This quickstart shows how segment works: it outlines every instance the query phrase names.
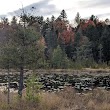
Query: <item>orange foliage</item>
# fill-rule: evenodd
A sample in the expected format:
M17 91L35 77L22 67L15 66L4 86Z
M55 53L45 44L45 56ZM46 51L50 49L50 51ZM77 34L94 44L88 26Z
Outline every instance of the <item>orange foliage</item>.
M38 43L42 45L42 46L46 46L46 43L44 37L42 36L38 41Z
M58 30L60 33L62 30L66 30L66 28L67 28L65 23L66 22L62 21L59 20L55 22L55 26L56 30Z
M69 44L71 41L73 44L74 40L74 33L71 28L72 27L67 27L67 23L66 22L61 20L57 20L54 25L56 30L58 30L59 34L58 32L58 41L59 39L62 43L67 44Z
M59 39L61 39L61 41L65 44L69 44L71 41L73 44L74 40L74 32L70 30L64 30L63 32L59 34Z

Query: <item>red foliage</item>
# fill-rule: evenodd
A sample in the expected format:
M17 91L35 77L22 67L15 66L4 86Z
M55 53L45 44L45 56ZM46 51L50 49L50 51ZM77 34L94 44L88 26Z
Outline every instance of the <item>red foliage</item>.
M55 24L54 24L56 31L57 29L59 33L58 34L58 40L65 44L69 44L71 41L73 44L74 40L74 33L71 28L70 26L67 30L67 23L64 21L60 20L56 20Z
M61 33L59 33L59 39L65 44L69 44L71 41L73 44L74 40L74 32L73 32L70 30L65 30Z
M95 23L93 21L89 20L86 22L82 22L80 25L81 29L84 30L89 27L87 26L91 26L90 25L95 27Z

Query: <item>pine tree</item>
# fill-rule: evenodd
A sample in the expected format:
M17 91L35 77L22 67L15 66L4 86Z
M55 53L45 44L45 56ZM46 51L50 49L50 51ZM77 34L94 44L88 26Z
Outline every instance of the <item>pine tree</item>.
M65 53L61 48L59 45L58 45L56 49L55 48L52 55L51 64L53 68L64 68L62 69L67 68L68 68L69 62L69 61L66 54Z
M77 14L75 18L75 22L79 25L80 24L80 20L81 18L79 12L77 12Z
M67 15L64 9L63 9L60 14L59 18L64 21L68 20L67 19Z
M46 23L49 24L50 22L50 20L47 16Z
M104 61L108 64L109 64L110 60L110 26L108 25L105 26L101 39L103 48Z
M95 20L95 16L93 15L91 15L90 20L93 21Z
M11 25L17 24L17 19L14 15L11 21Z
M54 15L52 15L51 20L52 24L55 20L55 19Z
M1 66L3 66L5 69L8 63L6 62L9 62L10 66L10 68L16 69L20 71L20 73L19 88L18 92L21 97L22 95L23 85L23 81L24 69L27 68L31 69L35 67L35 64L37 60L37 50L36 45L37 47L37 41L39 38L39 34L35 32L36 31L30 29L29 27L27 28L22 26L18 24L17 25L15 29L12 25L8 30L7 35L7 36L6 40L2 44L0 50L3 54L0 54L0 57L2 61L3 62ZM10 53L7 53L8 52Z
M1 19L1 24L2 22L3 26L2 28L4 29L4 28L9 26L9 22L8 18L5 18L5 17Z
M92 65L93 61L92 47L92 43L90 42L88 38L83 36L83 40L81 44L80 43L78 47L76 47L76 61L80 63L84 66L89 67Z

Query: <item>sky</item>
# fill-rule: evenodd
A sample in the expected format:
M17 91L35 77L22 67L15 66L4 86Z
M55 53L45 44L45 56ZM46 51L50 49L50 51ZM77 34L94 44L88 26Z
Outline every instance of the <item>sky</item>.
M93 14L103 20L107 18L110 18L110 0L1 0L0 5L0 17L10 17L15 15L19 16L21 13L22 6L23 6L27 14L28 13L36 15L42 15L46 17L49 16L56 15L54 16L58 17L62 9L63 11L63 8L66 12L69 20L73 20L75 17L77 12L79 12L82 19L83 18L89 17ZM35 8L32 8L33 7Z

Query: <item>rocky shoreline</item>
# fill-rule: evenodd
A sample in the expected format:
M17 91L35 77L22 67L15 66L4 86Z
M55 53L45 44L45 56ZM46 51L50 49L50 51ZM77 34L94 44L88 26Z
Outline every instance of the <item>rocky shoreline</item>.
M103 88L107 90L110 90L110 72L107 70L89 70L66 70L62 69L64 70L36 70L34 73L37 77L39 82L42 84L42 88L40 89L47 91L58 91L64 89L64 87L68 87L69 86L73 87L80 92L81 91L86 91L91 90L95 88L99 87ZM13 88L18 89L19 76L19 72L16 72L14 71L10 73L10 83L11 81L10 87ZM7 80L7 74L1 74L0 77L0 83L1 87L2 85L6 86ZM32 71L26 71L26 72L24 76L24 89L27 85L26 84L26 81L29 75L33 73L34 72Z

